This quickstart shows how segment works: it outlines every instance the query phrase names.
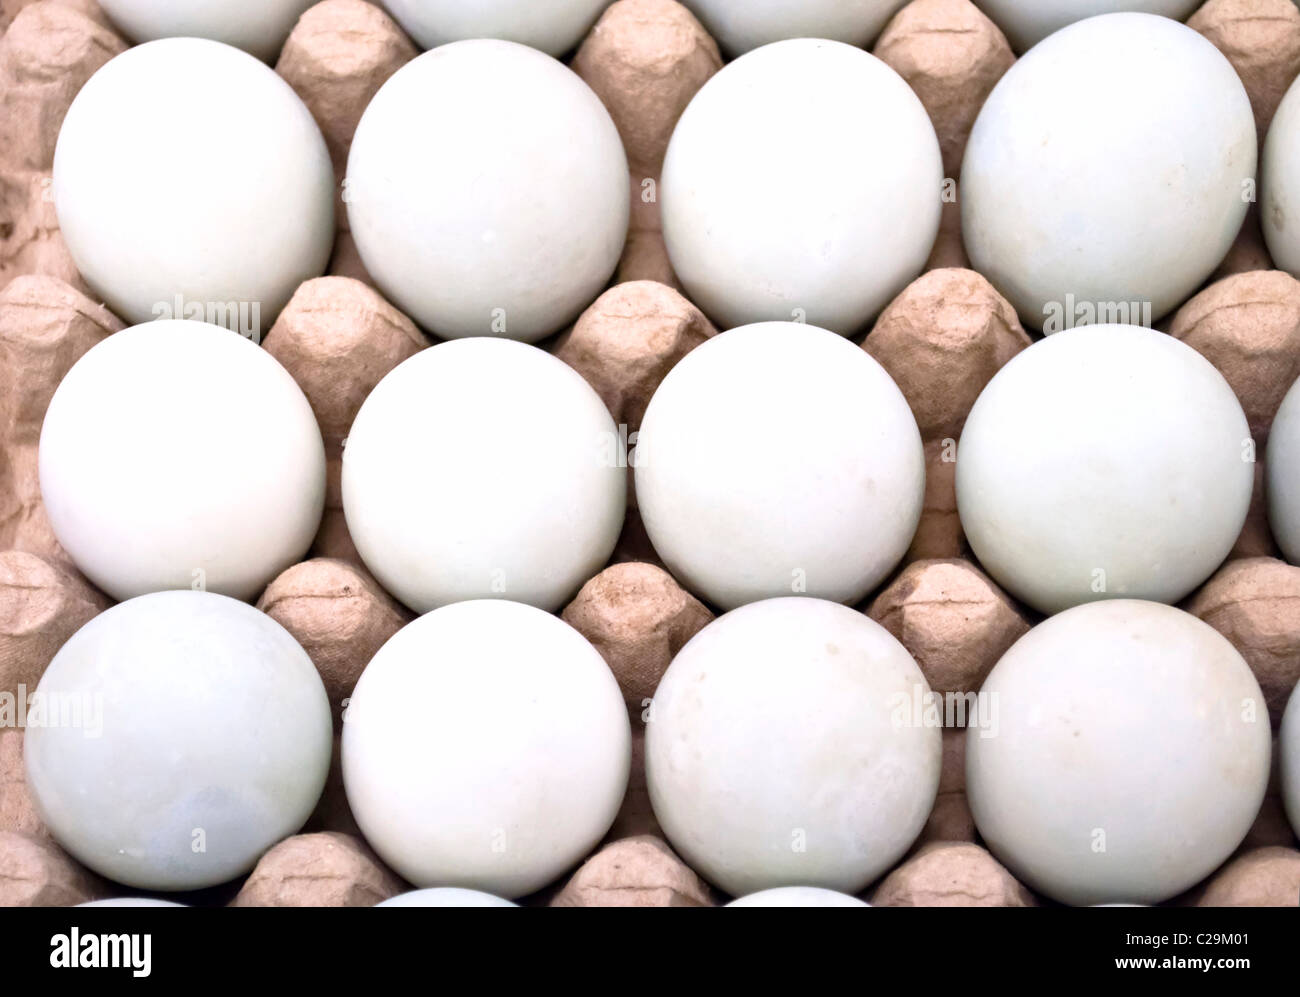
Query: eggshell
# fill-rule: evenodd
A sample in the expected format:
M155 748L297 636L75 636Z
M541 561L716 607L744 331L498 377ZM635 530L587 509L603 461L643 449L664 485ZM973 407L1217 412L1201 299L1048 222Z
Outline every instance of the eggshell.
M939 145L924 106L900 76L877 58L841 42L801 37L765 46L734 61L706 83L681 115L666 154L659 194L663 233L674 270L692 300L722 328L775 320L802 320L847 335L860 331L924 266L939 229L943 175Z
M700 632L677 655L656 692L647 728L646 765L651 802L670 843L694 870L734 897L792 882L854 894L893 866L920 833L935 800L941 761L940 731L912 714L909 704L929 692L920 670L905 649L879 625L854 610L823 600L791 597L754 603L724 615Z
M1232 853L1250 828L1265 796L1272 740L1263 695L1246 662L1220 634L1191 615L1155 602L1116 600L1076 607L1040 624L1006 653L985 682L982 693L998 702L999 736L984 737L973 727L967 731L967 793L979 832L991 852L1026 886L1071 906L1123 902L1154 904L1171 898L1204 879Z
M762 323L725 332L693 350L665 377L647 409L636 444L635 474L638 507L653 545L674 577L706 601L725 610L760 599L795 593L855 603L881 582L907 550L920 516L924 486L924 456L916 423L901 392L880 364L850 342L826 330L798 323Z
M367 666L350 700L343 731L343 772L350 806L368 842L397 873L417 887L464 886L515 899L545 886L590 852L612 823L628 781L630 728L617 684L599 654L579 633L553 616L521 603L482 599L447 606L421 617L394 636Z
M1052 331L1075 324L1126 323L1149 325L1177 307L1218 267L1236 237L1255 194L1257 142L1250 100L1231 63L1200 34L1168 18L1139 13L1114 13L1071 24L1034 48L1004 75L980 110L966 148L959 187L964 241L972 263L1014 305L1025 325Z

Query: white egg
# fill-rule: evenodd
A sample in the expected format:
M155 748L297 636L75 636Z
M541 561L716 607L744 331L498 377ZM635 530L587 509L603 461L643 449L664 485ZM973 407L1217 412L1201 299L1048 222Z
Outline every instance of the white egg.
M860 329L923 268L938 231L944 180L938 141L925 109L907 84L890 66L861 50L835 41L800 39L776 43L751 52L719 71L692 99L675 128L665 158L659 192L665 241L674 269L691 299L725 328L767 320L802 320L847 335Z
M333 172L325 143L310 112L285 81L259 60L226 44L195 38L168 38L129 49L103 66L75 96L59 133L53 167L55 206L62 235L84 280L118 314L134 324L157 318L204 318L255 336L268 328L299 284L325 271L334 239Z
M1104 14L1118 12L1142 12L1184 20L1201 4L1202 0L1032 0L975 0L976 4L1002 29L1017 52L1023 52L1054 32L1077 21Z
M348 528L362 559L386 589L419 613L465 598L503 598L556 610L609 560L625 516L627 471L622 439L600 397L574 370L541 349L508 340L477 338L439 344L405 361L386 376L362 405L347 439L342 467L342 496Z
M1295 275L1300 273L1300 88L1292 84L1279 105L1270 125L1264 144L1260 168L1261 200L1261 224L1270 255L1276 266Z
M533 342L563 327L601 292L618 263L627 232L629 212L627 163L618 131L599 98L567 67L531 48L505 41L477 40L448 44L416 58L391 77L366 108L351 146L344 194L352 233L367 270L385 295L418 323L443 338L498 336Z
M199 588L243 599L253 599L279 572L302 559L321 520L325 489L325 456L321 435L309 403L290 374L263 349L227 329L192 321L158 321L122 330L99 343L74 364L53 395L43 422L38 458L42 500L57 540L91 581L118 600L164 589Z
M967 731L966 792L978 830L991 851L1024 883L1055 900L1078 906L1117 901L1152 905L1176 895L1209 875L1234 851L1252 825L1266 791L1271 751L1269 716L1262 693L1248 665L1224 637L1188 613L1150 601L1118 600L1077 607L1043 622L1012 646L992 670L979 695L997 703L997 727Z
M115 881L144 890L190 890L222 883L250 870L265 850L303 826L324 787L332 750L332 721L325 689L309 656L277 622L248 605L209 592L158 592L122 603L87 622L56 654L37 687L42 713L38 724L29 705L24 750L28 784L39 814L56 840L79 862Z
M1217 369L1192 348L1165 334L1133 326L1108 325L1073 329L1034 343L998 372L977 399L961 434L956 467L957 506L963 530L981 565L1010 593L1046 614L1100 598L1136 598L1173 603L1184 597L1211 574L1228 555L1244 523L1253 489L1254 450L1245 416L1234 393Z
M418 890L403 893L374 905L378 907L518 907L513 902L494 895L475 890L443 887Z
M891 868L915 840L930 813L938 788L942 733L913 704L924 703L930 691L918 666L896 638L860 612L823 600L791 597L750 604L726 614L704 628L678 652L655 692L646 729L646 776L653 811L676 852L695 870L735 897L795 882L853 894Z
M728 609L756 600L797 593L850 603L863 597L887 575L906 552L919 520L926 478L921 437L906 399L883 367L857 345L829 331L804 324L772 322L739 328L720 334L687 354L671 371L651 398L637 438L634 459L638 508L653 546L677 579L713 604Z
M866 907L870 905L851 895L815 887L782 887L761 891L736 899L724 906L730 907Z
M701 21L725 52L734 57L767 43L796 38L826 38L861 47L870 45L891 17L907 0L748 0L740 4L732 0L685 0L685 4Z
M317 0L146 0L99 0L99 5L119 31L136 43L171 37L194 37L216 40L244 50L265 61L273 63L299 16Z
M182 907L186 905L154 898L142 897L123 897L87 902L75 905L77 907L107 907L111 908L122 907Z
M1300 838L1300 685L1293 691L1284 714L1278 738L1278 750L1280 782L1285 810L1294 831Z
M621 804L628 779L631 753L629 720L618 685L599 653L575 630L556 617L520 603L482 599L445 607L417 619L387 641L364 671L347 708L342 739L342 769L349 805L366 839L393 869L416 886L461 886L508 897L523 896L547 884L587 855L609 828Z
M548 0L542 4L534 0L382 0L383 5L420 46L426 49L461 40L483 38L502 39L527 45L558 57L575 47L610 0Z
M1300 381L1292 384L1279 407L1271 426L1264 463L1269 527L1284 557L1292 564L1300 564Z
M1182 303L1217 267L1233 243L1255 193L1256 143L1253 113L1245 89L1229 61L1199 33L1166 17L1126 13L1106 15L1070 25L1026 54L999 81L979 113L966 148L959 191L963 237L973 266L1010 300L1026 324L1052 332L1071 325L1109 322L1148 325Z

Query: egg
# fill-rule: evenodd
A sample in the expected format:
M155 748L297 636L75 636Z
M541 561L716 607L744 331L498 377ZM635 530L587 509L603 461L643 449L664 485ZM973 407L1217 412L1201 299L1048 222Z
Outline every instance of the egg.
M600 100L578 76L556 60L523 45L500 40L469 40L438 47L407 63L386 82L365 109L352 142L343 196L354 241L366 269L384 295L415 321L439 337L500 336L534 343L570 322L604 289L621 255L629 219L628 166L618 131Z
M918 428L902 392L876 360L842 336L810 325L773 322L741 327L712 338L688 353L666 376L647 407L633 454L638 509L654 548L677 580L724 610L776 595L805 594L843 602L856 602L880 583L906 552L919 520L924 492L924 454Z
M941 732L924 714L929 689L915 661L885 629L857 611L825 600L789 597L753 603L726 614L704 628L681 649L656 690L646 722L646 777L654 813L673 847L693 869L733 896L794 884L855 894L894 865L917 838L935 801L940 770Z
M866 907L870 905L851 895L814 887L782 887L756 892L732 901L724 906L731 907Z
M81 907L182 907L186 905L160 899L145 897L122 897L86 902L74 906Z
M1297 186L1297 177L1300 173L1300 88L1292 84L1279 104L1265 139L1260 166L1261 222L1269 254L1277 267L1294 275L1300 274L1300 238L1296 212L1300 204L1300 190Z
M1250 668L1224 637L1191 615L1166 605L1134 600L1117 600L1076 607L1040 624L1006 651L979 693L997 706L997 729L967 729L966 789L977 827L988 848L1024 883L1057 901L1078 906L1118 902L1153 904L1171 898L1206 877L1232 853L1251 827L1265 794L1272 749L1268 711Z
M562 620L527 605L498 600L476 600L437 609L406 626L383 646L360 677L343 718L342 769L349 805L365 838L387 864L416 887L464 887L513 899L540 889L587 855L607 831L620 806L628 780L631 748L630 725L617 683L596 649Z
M976 5L998 25L1018 52L1024 52L1052 33L1072 23L1091 17L1114 12L1144 12L1184 21L1200 4L1200 0L1034 0L1033 4L1019 0L975 0Z
M418 890L403 893L374 905L378 907L515 907L519 905L508 900L476 890L443 887Z
M1256 136L1250 100L1232 65L1207 39L1170 18L1119 12L1071 24L1032 49L1001 78L979 112L966 147L959 189L963 238L972 265L1012 302L1025 325L1051 332L1078 324L1119 323L1150 325L1186 300L1219 265L1236 237L1255 194Z
M610 0L548 0L544 4L531 0L382 0L383 5L402 27L425 50L464 39L491 38L523 43L557 58L574 48Z
M1291 696L1283 718L1278 738L1278 750L1281 790L1286 813L1296 835L1300 838L1300 685Z
M40 720L28 708L24 753L28 785L42 819L54 837L74 858L111 880L140 889L178 891L217 885L249 871L264 851L299 828L311 813L326 781L332 746L332 721L324 687L308 655L281 626L248 605L210 592L160 592L123 602L87 623L57 653L39 683Z
M703 23L710 33L730 56L737 56L763 45L792 38L819 38L830 39L861 47L870 45L891 17L907 0L747 0L743 4L730 0L685 0L686 5Z
M664 237L673 268L691 300L723 328L769 320L802 320L846 335L858 331L921 271L937 235L943 194L943 173L938 141L926 110L904 80L891 67L860 49L834 40L794 39L762 47L725 66L700 89L681 116L669 142L658 192Z
M1207 578L1229 554L1245 520L1254 486L1254 446L1244 412L1225 378L1197 351L1165 334L1136 326L1107 325L1075 328L1041 340L1013 358L989 382L972 409L959 440L956 464L957 510L968 541L983 568L1013 596L1047 614L1099 599L1134 598L1175 603Z
M207 0L99 0L99 5L118 30L136 43L170 37L193 37L217 40L244 50L265 61L273 62L298 18L316 0L223 0L219 4Z
M1270 428L1264 464L1268 525L1286 560L1293 564L1300 564L1300 380L1291 385L1278 408Z
M325 142L310 112L285 81L258 59L220 42L196 38L169 38L133 47L105 64L75 96L59 132L53 163L53 192L59 228L81 276L115 313L133 324L160 318L203 318L259 338L301 282L325 272L334 239L334 176Z
M621 530L626 508L627 444L595 391L572 368L540 349L509 340L476 338L446 342L416 354L392 370L365 400L354 421L343 453L342 496L348 530L365 564L387 590L418 613L468 598L502 598L556 610L607 562Z
M117 601L164 589L202 589L247 600L253 598L280 572L304 557L321 519L325 489L325 456L321 435L309 403L289 373L259 346L228 330L201 322L170 320L142 324L108 336L74 364L53 394L42 425L38 455L41 494L55 537L85 575Z

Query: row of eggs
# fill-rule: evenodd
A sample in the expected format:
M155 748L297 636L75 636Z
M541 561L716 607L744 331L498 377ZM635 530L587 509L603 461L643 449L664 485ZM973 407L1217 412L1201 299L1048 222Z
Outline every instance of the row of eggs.
M534 342L562 328L602 290L619 260L630 218L630 192L659 206L668 255L690 298L723 327L796 317L846 335L860 331L923 267L937 235L944 200L960 199L964 237L972 262L1036 329L1066 300L1094 303L1141 302L1156 320L1186 298L1222 261L1256 195L1256 128L1247 94L1231 65L1208 41L1176 20L1121 12L1077 22L1036 45L998 83L973 126L959 186L945 181L938 140L922 104L899 75L867 52L830 39L792 39L758 48L722 69L695 96L677 123L659 178L631 176L617 129L595 93L561 62L514 42L477 39L442 45L414 59L388 80L366 108L352 142L342 194L360 259L386 297L438 337L499 336ZM154 318L159 301L254 302L272 318L302 281L325 270L334 237L334 176L323 139L305 105L270 68L234 48L202 39L172 38L137 46L109 62L83 87L66 115L56 148L53 189L61 231L86 282L129 322ZM1283 101L1263 149L1264 231L1279 267L1300 271L1300 225L1286 224L1300 169L1300 96ZM175 141L178 122L243 151L215 156L205 143Z
M742 897L727 903L727 907L861 907L870 905L849 895L814 887L778 887ZM380 907L514 907L518 905L506 899L481 891L455 887L435 887L409 891L395 896L374 905ZM125 897L81 903L78 907L161 907L184 906L170 901L145 897Z
M1161 902L1195 885L1225 861L1248 833L1267 791L1273 747L1267 708L1251 669L1225 638L1187 612L1149 601L1115 600L1075 607L1040 624L1008 649L966 713L966 794L983 841L1022 882L1050 898L1073 905ZM76 632L54 658L36 690L47 722L28 724L24 749L28 783L40 816L60 844L88 867L128 887L172 892L214 885L246 873L267 849L302 826L322 792L331 758L331 716L323 685L306 653L278 623L244 603L210 593L175 590L138 597L111 608ZM645 778L654 812L669 842L692 868L733 897L794 884L856 894L892 868L915 842L936 800L941 768L941 710L915 661L892 635L860 612L826 600L788 597L752 603L719 617L682 647L658 685L646 715ZM463 887L515 899L543 888L591 852L615 820L628 784L631 760L630 720L617 683L596 649L564 621L527 605L503 600L471 600L426 613L395 634L366 666L344 711L341 756L347 801L364 837L387 864L416 887ZM1278 735L1281 792L1291 823L1300 833L1300 694L1293 693ZM79 716L95 716L94 728L49 719Z
M467 38L490 37L517 41L558 57L575 46L610 0L551 0L542 6L529 0L380 0L402 27L425 49ZM904 0L684 0L728 53L734 56L767 43L797 37L830 38L858 46L869 45ZM100 0L100 5L122 32L137 42L176 36L195 36L225 41L265 59L273 59L295 22L317 0L228 0L220 5L172 0ZM976 0L1021 51L1064 25L1090 16L1119 10L1142 11L1183 19L1195 9L1199 0L1041 0L1029 6L1014 0Z
M926 471L921 435L903 394L877 360L843 337L803 323L760 323L719 334L684 356L654 392L638 432L616 426L597 393L570 367L537 346L483 337L449 341L421 351L392 370L363 403L346 440L342 461L342 508L361 559L385 588L418 613L464 599L501 597L556 611L609 560L624 523L630 465L640 514L653 546L675 577L709 604L726 609L781 595L806 594L852 605L878 587L906 553L922 513ZM1245 522L1254 484L1255 449L1242 407L1224 377L1194 349L1162 332L1109 324L1068 330L1030 345L992 378L942 458L956 461L957 514L983 568L1021 601L1049 615L1085 601L1121 597L1177 603L1226 559ZM325 507L326 457L314 413L292 377L266 350L218 326L187 320L146 322L110 336L79 359L53 394L42 428L38 461L42 496L55 536L86 576L118 601L157 590L196 587L248 600L308 551ZM1300 388L1291 388L1273 423L1265 468L1272 527L1286 556L1300 560Z

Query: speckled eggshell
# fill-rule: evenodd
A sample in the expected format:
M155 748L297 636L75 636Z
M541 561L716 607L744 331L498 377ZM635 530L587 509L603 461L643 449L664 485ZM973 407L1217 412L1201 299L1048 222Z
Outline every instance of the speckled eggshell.
M1257 149L1253 112L1246 92L1230 62L1199 33L1170 19L1147 14L1121 13L1085 20L1056 33L1015 63L996 85L977 117L966 148L959 187L964 242L973 266L1010 300L1027 326L1046 329L1090 322L1153 322L1184 302L1218 266L1235 240L1253 196Z
M935 240L940 220L943 172L938 139L923 105L903 79L880 59L847 44L821 39L796 39L765 46L724 67L699 90L678 121L665 157L659 192L663 233L673 268L690 298L723 329L766 320L803 320L847 335L858 331L922 270Z
M1249 830L1265 794L1271 755L1270 727L1262 693L1244 660L1221 635L1189 614L1159 603L1119 600L1076 607L1039 625L1004 654L980 692L997 707L997 728L967 729L967 793L978 829L987 846L1023 883L1055 900L1078 906L1121 901L1151 904L1173 897L1206 877L1230 855Z
M1204 581L1229 554L1245 520L1253 487L1253 447L1245 414L1225 378L1201 354L1170 336L1144 328L1117 325L1077 328L1043 339L1015 357L993 377L972 408L959 441L956 475L957 507L967 539L984 569L1018 599L1048 614L1088 601L1110 598L1138 598L1175 603Z
M916 422L901 391L877 361L849 341L826 330L802 324L772 322L739 328L716 336L686 355L661 383L646 410L634 454L636 495L640 512L655 549L676 578L712 604L728 609L763 598L802 593L848 603L862 598L884 578L907 550L920 516L925 480L924 454Z
M550 883L592 851L616 816L629 778L631 730L618 684L597 651L576 631L552 615L520 603L479 599L442 608L413 621L381 648L359 679L343 721L342 762L348 801L365 838L390 867L416 887L459 886L515 899Z
M859 612L824 600L791 597L755 603L730 612L703 629L678 654L653 696L646 736L646 777L654 812L673 847L693 869L733 896L796 883L854 894L894 865L920 833L935 800L940 772L941 734L911 707L930 692L911 655L884 629Z
M250 870L264 851L300 827L312 811L325 783L332 743L331 717L325 690L308 655L280 625L251 607L218 594L185 591L150 594L118 605L87 623L56 655L36 689L46 702L46 722L28 726L24 748L28 783L41 817L57 841L80 862L118 883L145 890L189 890L220 884Z

